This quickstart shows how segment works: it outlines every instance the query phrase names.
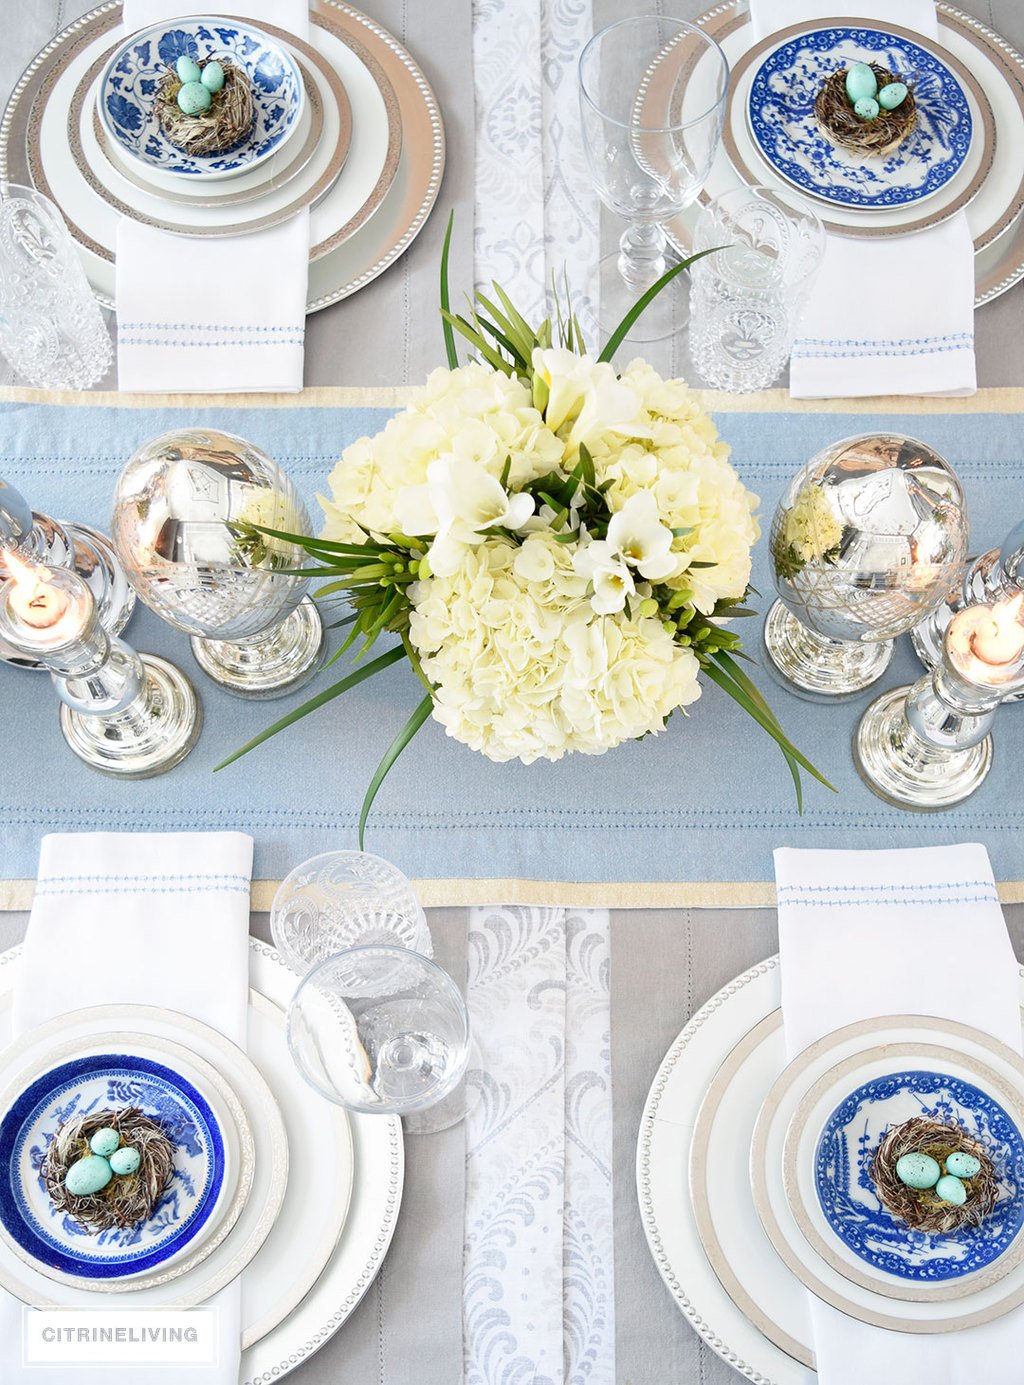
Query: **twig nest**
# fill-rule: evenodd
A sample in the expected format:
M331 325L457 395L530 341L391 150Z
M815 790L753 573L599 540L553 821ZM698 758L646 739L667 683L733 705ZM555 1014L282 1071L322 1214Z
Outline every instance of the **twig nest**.
M69 1120L57 1129L50 1144L41 1174L53 1207L71 1218L91 1235L113 1228L128 1229L149 1218L173 1177L173 1145L161 1125L134 1106L116 1111L101 1109Z
M855 68L840 68L827 78L815 100L815 115L826 136L837 146L865 156L880 157L892 152L911 132L916 124L917 112L913 89L902 82L899 77L876 63L854 65L870 69L876 84L876 91L870 94L864 86L854 83L854 90L863 92L855 101L851 99L847 80ZM900 102L890 108L889 104L898 97Z
M960 1129L925 1118L916 1118L888 1130L875 1152L870 1171L879 1199L889 1212L915 1230L932 1233L949 1233L965 1226L979 1226L994 1208L998 1193L998 1175L983 1145Z
M176 68L169 71L156 96L156 111L161 129L171 143L192 157L224 153L242 143L250 135L255 117L255 107L250 80L235 64L211 58L200 64L190 58L181 57Z

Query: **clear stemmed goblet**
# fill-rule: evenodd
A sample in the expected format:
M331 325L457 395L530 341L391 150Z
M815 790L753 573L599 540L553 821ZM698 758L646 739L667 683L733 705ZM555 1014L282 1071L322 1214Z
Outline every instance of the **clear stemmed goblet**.
M640 295L665 272L667 240L662 225L696 201L714 159L720 140L729 72L727 60L715 41L698 26L654 15L620 20L596 34L584 48L579 65L580 106L584 148L598 195L607 208L629 220L616 251L601 260L592 289L602 325L613 329ZM683 275L666 287L629 332L631 340L660 340L685 326L688 309Z
M364 945L347 949L320 962L301 982L288 1010L287 1034L290 1053L303 1078L326 1098L355 1112L403 1115L407 1132L426 1133L443 1129L462 1118L466 1107L450 1100L465 1075L470 1051L469 1015L463 998L453 979L432 960L400 946Z

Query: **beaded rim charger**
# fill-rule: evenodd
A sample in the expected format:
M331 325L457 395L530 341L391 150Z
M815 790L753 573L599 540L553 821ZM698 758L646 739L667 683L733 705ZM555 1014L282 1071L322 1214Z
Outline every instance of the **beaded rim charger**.
M960 1128L924 1118L915 1118L892 1128L887 1132L875 1152L870 1171L879 1198L888 1211L914 1230L941 1234L955 1231L965 1226L979 1226L994 1208L998 1195L999 1179L991 1159L982 1144ZM956 1151L973 1155L982 1167L974 1177L962 1179L968 1195L965 1202L958 1206L943 1200L931 1189L915 1189L903 1183L896 1173L897 1162L906 1154L919 1153L930 1155L943 1168L947 1158Z
M821 128L834 145L865 156L880 157L891 152L906 139L916 125L917 111L913 90L909 83L906 96L897 108L890 110L881 107L873 119L865 120L855 113L846 89L847 67L831 73L815 99L815 115ZM902 78L876 63L869 63L880 90L890 83L901 82Z
M150 1217L171 1180L173 1172L173 1145L161 1125L135 1106L120 1109L93 1111L65 1122L55 1133L49 1147L41 1175L54 1208L68 1216L89 1233L94 1234L114 1228L128 1229ZM134 1173L115 1177L100 1191L86 1195L72 1195L65 1186L65 1177L72 1164L90 1154L90 1138L105 1127L115 1130L121 1138L121 1144L136 1148L141 1156L140 1166Z

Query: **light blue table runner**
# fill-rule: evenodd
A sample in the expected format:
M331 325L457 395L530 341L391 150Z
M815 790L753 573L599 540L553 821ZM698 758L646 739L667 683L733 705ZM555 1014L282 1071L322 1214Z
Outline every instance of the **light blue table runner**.
M429 721L386 780L368 826L366 846L393 860L414 878L597 882L770 881L772 848L778 845L872 847L983 841L1000 880L1024 879L1024 803L1020 794L1024 706L1004 708L996 728L996 764L983 790L952 812L913 815L887 807L860 783L848 751L854 725L870 697L828 708L798 699L756 673L788 733L839 788L837 796L808 782L804 817L796 814L788 772L773 745L719 690L709 685L689 718L674 716L664 734L596 757L570 756L555 764L496 765L450 740L439 725ZM420 696L414 675L403 664L370 681L223 772L212 775L213 765L310 691L271 704L242 702L219 691L193 664L186 639L141 609L126 633L137 648L167 654L193 674L207 716L199 746L183 765L159 779L123 784L89 771L63 746L54 696L45 678L0 665L0 880L34 876L40 835L51 830L235 828L252 832L257 844L256 877L273 880L313 852L353 845L363 787ZM315 495L345 444L384 425L388 410L369 407L111 407L5 403L0 409L0 474L21 488L34 508L106 527L114 480L135 447L170 427L209 423L242 434L275 455L315 506ZM1024 512L1021 416L1013 413L911 414L728 412L717 419L745 482L760 495L763 528L792 470L831 440L877 427L925 438L957 467L969 499L973 551L993 545ZM882 685L910 682L921 673L905 638ZM753 603L765 612L772 588L761 538L753 580L764 595ZM748 651L758 656L761 620L742 621Z

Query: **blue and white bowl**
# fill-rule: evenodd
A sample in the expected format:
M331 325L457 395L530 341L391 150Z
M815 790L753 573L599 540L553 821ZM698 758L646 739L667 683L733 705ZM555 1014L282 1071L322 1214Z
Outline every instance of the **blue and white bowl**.
M281 148L298 127L306 96L301 73L292 54L258 29L243 22L226 18L190 17L157 25L130 36L113 55L100 80L98 104L102 126L120 153L152 170L179 175L195 180L229 178L252 170ZM255 110L254 126L247 138L232 150L208 156L189 156L172 144L161 130L156 111L156 94L179 57L186 55L197 61L215 58L230 60L252 81Z
M832 1111L820 1135L815 1156L814 1185L821 1211L835 1236L857 1259L876 1270L910 1283L932 1284L959 1279L990 1267L1016 1241L1024 1223L1024 1139L1013 1118L995 1098L965 1079L942 1072L908 1069L879 1076L857 1087ZM880 1204L870 1172L873 1155L887 1130L915 1117L925 1117L962 1130L986 1149L999 1177L999 1197L991 1214L977 1227L966 1226L947 1234L912 1230Z
M165 1065L145 1057L104 1052L56 1065L26 1087L0 1116L0 1232L14 1251L47 1275L99 1282L125 1279L162 1269L196 1246L198 1236L209 1223L224 1193L228 1159L223 1132L207 1100L189 1081ZM172 1179L149 1219L132 1228L90 1233L53 1207L43 1183L42 1169L53 1134L67 1120L94 1110L121 1108L134 1105L162 1124L174 1146Z

